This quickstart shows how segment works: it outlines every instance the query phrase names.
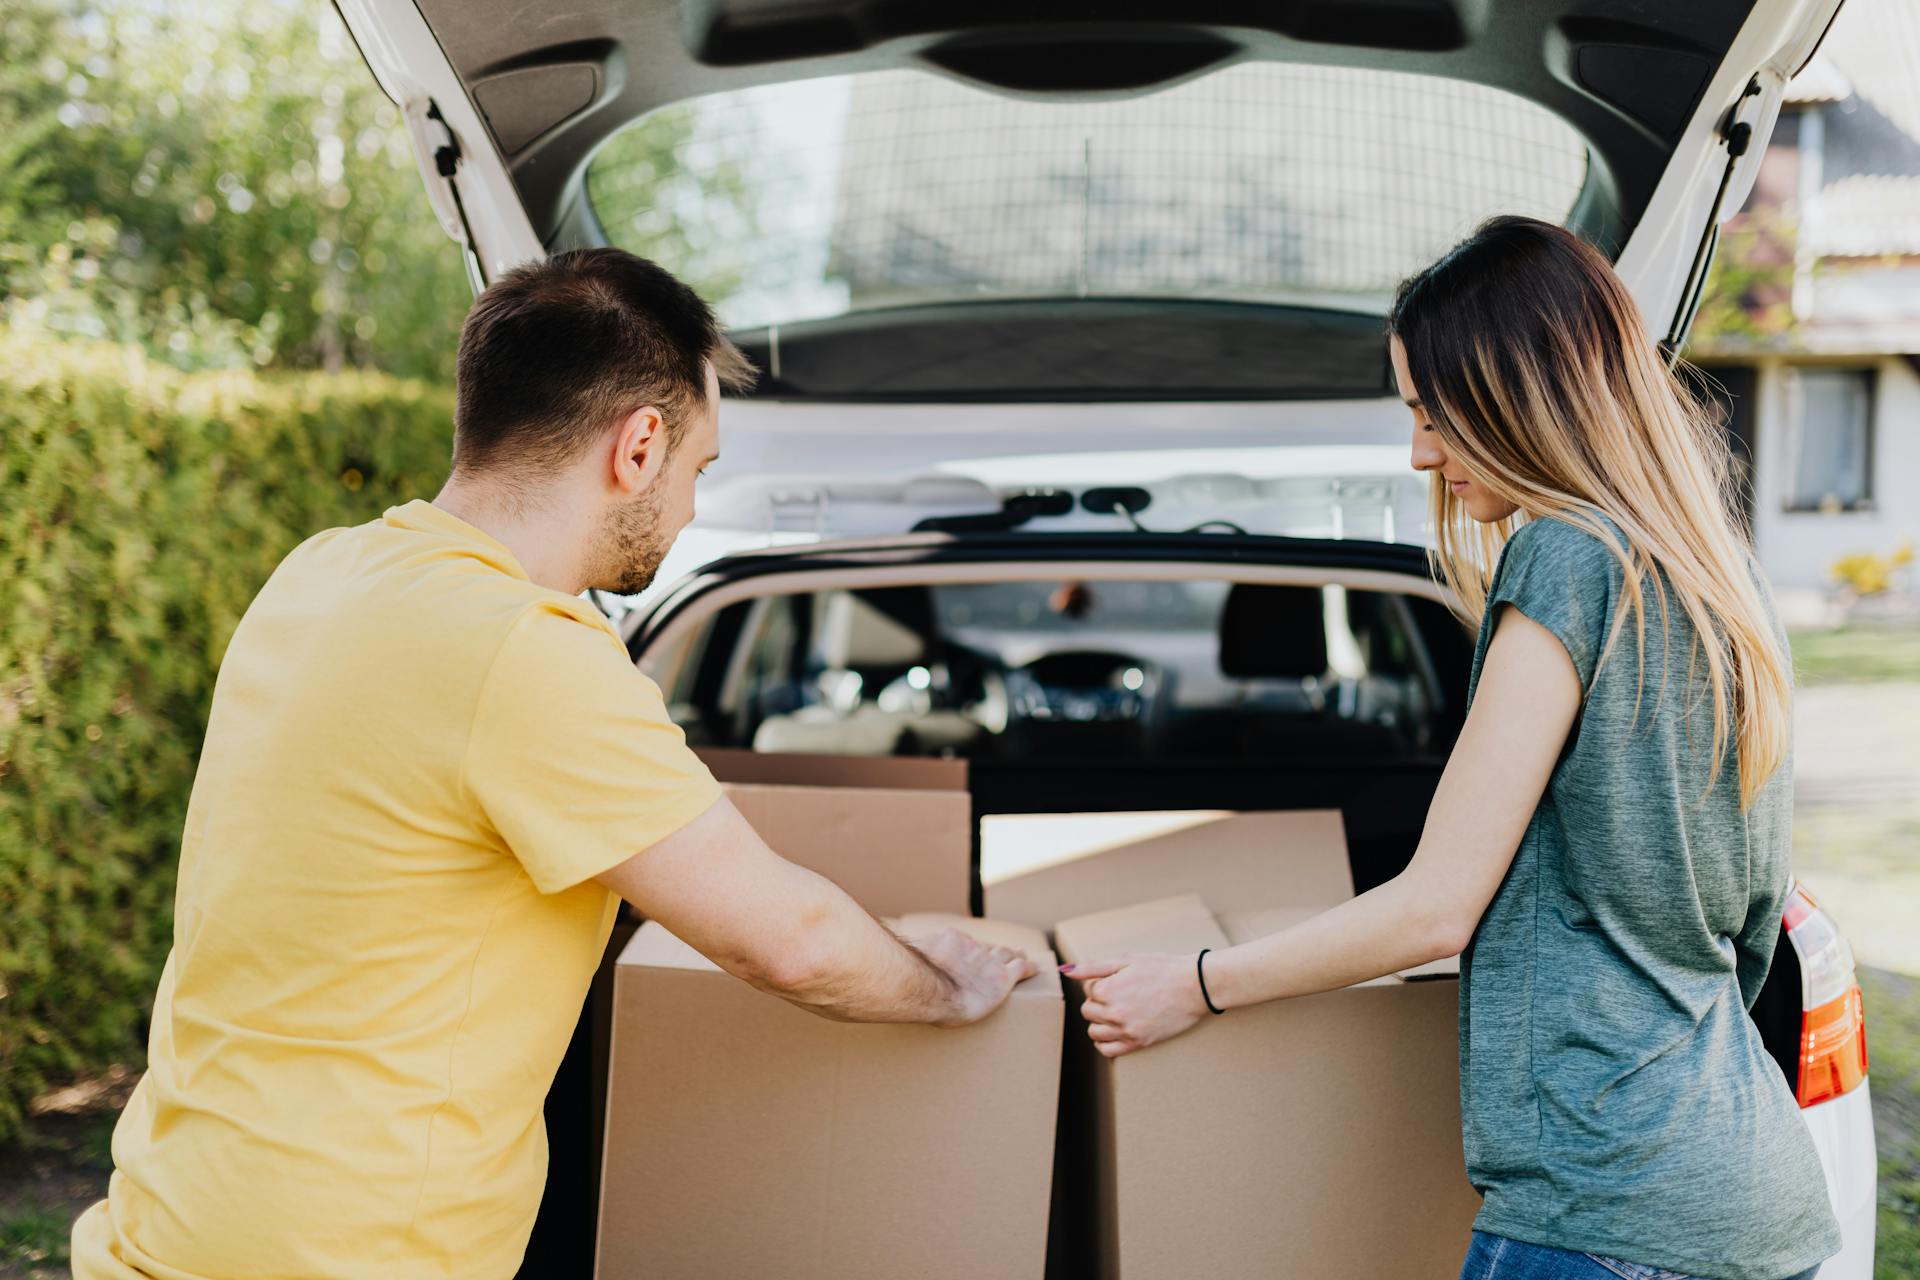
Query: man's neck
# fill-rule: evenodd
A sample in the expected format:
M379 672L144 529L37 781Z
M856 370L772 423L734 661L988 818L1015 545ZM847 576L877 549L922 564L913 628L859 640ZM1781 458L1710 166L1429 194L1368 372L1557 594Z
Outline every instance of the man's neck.
M451 478L431 503L505 545L534 583L572 596L584 590L592 527L584 504L559 500L533 501L508 499L481 482Z

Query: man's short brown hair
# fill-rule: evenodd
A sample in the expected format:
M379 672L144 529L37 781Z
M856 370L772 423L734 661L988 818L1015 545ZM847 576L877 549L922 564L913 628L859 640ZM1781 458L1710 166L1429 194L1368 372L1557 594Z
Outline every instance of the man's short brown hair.
M679 429L706 401L704 363L711 360L723 389L741 392L752 388L756 374L745 356L724 336L710 307L695 291L652 262L616 248L569 251L510 271L479 294L465 321L458 350L454 461L456 472L508 468L521 475L537 475L562 467L622 417L651 403L663 412L670 452L681 433Z

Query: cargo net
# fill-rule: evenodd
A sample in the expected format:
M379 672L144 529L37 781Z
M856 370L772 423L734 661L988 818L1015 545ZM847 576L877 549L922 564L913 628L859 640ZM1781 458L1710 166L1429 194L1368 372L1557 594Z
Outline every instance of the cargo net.
M1588 150L1576 131L1540 107L1489 87L1404 73L1279 64L1243 64L1145 97L1060 103L1006 97L925 73L886 72L760 88L697 100L656 113L610 143L589 171L590 197L613 242L655 257L705 289L735 326L820 316L866 307L976 299L1054 297L1174 297L1383 307L1394 286L1496 212L1563 221L1587 180Z

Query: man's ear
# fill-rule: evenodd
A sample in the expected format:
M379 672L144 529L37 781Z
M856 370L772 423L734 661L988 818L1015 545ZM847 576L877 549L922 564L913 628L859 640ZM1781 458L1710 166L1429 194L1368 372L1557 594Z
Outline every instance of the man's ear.
M649 405L635 410L621 420L615 432L610 463L610 480L623 494L630 496L640 493L650 486L664 465L667 451L666 429L659 408Z

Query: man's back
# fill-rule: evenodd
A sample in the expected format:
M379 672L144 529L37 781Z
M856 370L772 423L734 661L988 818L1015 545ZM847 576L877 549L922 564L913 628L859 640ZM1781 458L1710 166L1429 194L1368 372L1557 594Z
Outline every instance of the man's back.
M77 1276L125 1276L124 1263L163 1277L510 1275L517 1266L545 1178L541 1105L611 925L616 899L591 878L702 814L719 794L604 621L578 600L532 584L504 546L429 503L414 502L369 525L319 535L289 555L241 621L223 663L183 839L173 950L156 999L148 1070L116 1132L111 1196L75 1229Z
M173 950L156 995L147 1072L116 1128L110 1194L75 1223L71 1256L78 1280L508 1277L518 1270L545 1181L542 1104L607 937L618 893L735 976L823 1017L962 1026L989 1015L1035 967L1028 956L944 929L908 945L830 882L775 855L724 797L606 621L575 597L586 588L641 592L694 512L695 480L717 458L720 390L751 387L751 369L699 296L653 264L612 248L566 251L507 271L478 295L461 330L452 474L437 498L389 510L381 521L316 536L284 561L237 628L221 670L183 838Z

